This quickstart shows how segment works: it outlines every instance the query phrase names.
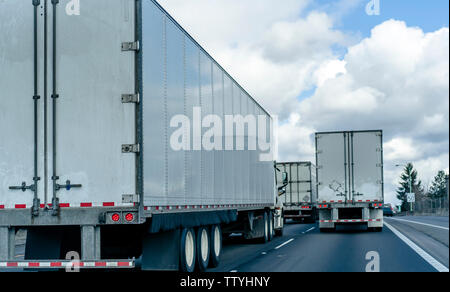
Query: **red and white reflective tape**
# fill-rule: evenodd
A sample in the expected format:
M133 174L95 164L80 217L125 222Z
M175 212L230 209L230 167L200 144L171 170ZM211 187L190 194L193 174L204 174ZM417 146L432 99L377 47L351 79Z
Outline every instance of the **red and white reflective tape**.
M354 201L360 203L366 202L370 203L375 202L373 203L377 202L381 202L378 200L356 200L358 201ZM334 201L336 200L333 200L329 201L323 201L320 203L344 203L344 201L342 200ZM352 200L349 200L346 202L351 203L352 203Z
M39 268L50 269L73 268L134 268L135 264L134 260L110 260L106 261L28 261L6 262L0 262L0 269L13 268Z
M137 205L137 203L131 203L123 204L125 203L105 202L98 203L90 202L83 202L81 203L60 203L59 206L61 208L85 208L112 207L133 207ZM32 204L16 204L9 206L2 204L1 203L0 208L1 209L30 209L32 208ZM45 204L40 204L41 209L45 208ZM47 204L48 207L52 207L52 204Z
M320 222L325 223L345 223L362 222L381 222L381 219L370 219L366 220L360 219L342 219L340 220L320 220Z
M227 204L223 205L187 205L179 206L181 205L171 206L145 206L144 209L146 211L156 211L175 210L179 210L200 209L223 209L238 208L259 207L263 207L269 205L267 204L240 204L236 205Z

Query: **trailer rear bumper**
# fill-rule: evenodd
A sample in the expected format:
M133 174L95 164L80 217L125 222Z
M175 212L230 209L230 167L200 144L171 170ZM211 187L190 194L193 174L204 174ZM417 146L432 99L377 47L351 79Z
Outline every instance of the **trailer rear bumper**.
M89 261L75 261L77 260L69 261L43 260L35 261L0 261L0 269L18 269L22 268L31 269L56 269L54 270L63 269L72 269L70 270L79 269L131 269L135 268L135 260L134 259L130 260L111 260Z
M383 227L383 213L381 209L376 209L372 208L368 205L364 206L365 207L359 206L352 206L349 210L347 206L347 211L350 210L350 212L342 212L344 208L339 207L335 206L331 206L327 209L319 209L319 228L333 228L337 225L356 224L366 224L370 228L379 227ZM345 217L349 215L353 215L350 217Z
M296 215L292 214L293 215L285 215L284 217L288 219L303 218L308 218L312 216L312 214L300 214Z

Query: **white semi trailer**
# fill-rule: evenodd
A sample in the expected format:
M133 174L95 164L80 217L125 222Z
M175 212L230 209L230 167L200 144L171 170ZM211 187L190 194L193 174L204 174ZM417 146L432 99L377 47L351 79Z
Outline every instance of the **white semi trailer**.
M66 256L80 255L79 268L133 268L139 266L145 270L203 270L220 262L222 234L241 232L248 238L260 238L264 243L282 229L281 210L275 203L278 192L275 180L274 162L262 157L265 151L252 147L252 141L271 140L271 117L155 0L2 0L0 6L0 268L16 267L58 269L75 265ZM237 119L245 123L235 122L231 134L215 124L213 147L207 150L201 141L211 142L211 129L204 126L213 114L215 121L225 120L224 116L266 118L253 133L244 129L250 129L252 119ZM25 261L16 262L14 255L14 235L19 228L27 229ZM233 146L241 141L242 149L227 148L230 135ZM183 134L180 142L176 133ZM265 127L266 136L260 136Z
M370 230L381 231L383 226L383 203L384 199L383 184L383 137L381 129L372 131L360 131L328 132L316 133L315 138L316 143L317 189L318 197L317 206L319 214L319 224L321 232L335 229L336 225L343 224L366 224Z
M316 219L317 185L316 187L316 172L315 165L310 162L277 162L276 166L279 170L276 183L281 184L282 180L282 174L287 172L288 178L288 183L285 188L285 193L278 198L283 204L283 214L285 219L292 219L296 222L315 223Z

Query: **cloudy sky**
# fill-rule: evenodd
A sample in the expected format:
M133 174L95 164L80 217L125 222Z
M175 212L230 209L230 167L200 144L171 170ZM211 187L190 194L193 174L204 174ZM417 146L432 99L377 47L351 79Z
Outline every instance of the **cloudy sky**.
M430 182L438 170L444 169L448 172L449 158L449 0L424 1L420 0L380 0L380 15L368 15L365 10L369 0L159 0L160 4L258 101L273 115L278 115L280 123L279 136L279 160L314 160L313 135L315 131L384 129L386 201L396 203L395 191L401 169L393 167L397 163L414 162L425 185Z

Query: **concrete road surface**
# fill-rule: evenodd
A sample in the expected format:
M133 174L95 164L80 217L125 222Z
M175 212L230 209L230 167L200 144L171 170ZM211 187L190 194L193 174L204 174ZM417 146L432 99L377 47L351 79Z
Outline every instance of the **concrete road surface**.
M256 243L246 244L240 237L225 241L221 267L209 271L234 272L365 272L369 262L365 256L370 252L375 252L379 254L381 272L434 272L438 270L414 250L389 228L384 227L383 231L379 233L365 231L363 227L351 226L339 227L336 233L321 233L315 224L286 224L283 237L278 237L273 241L265 245ZM415 242L421 245L438 259L448 270L448 244L433 245L429 243L429 236L418 230L407 232L402 228L405 233L413 238ZM392 227L404 224L388 219ZM446 235L448 241L448 229Z

